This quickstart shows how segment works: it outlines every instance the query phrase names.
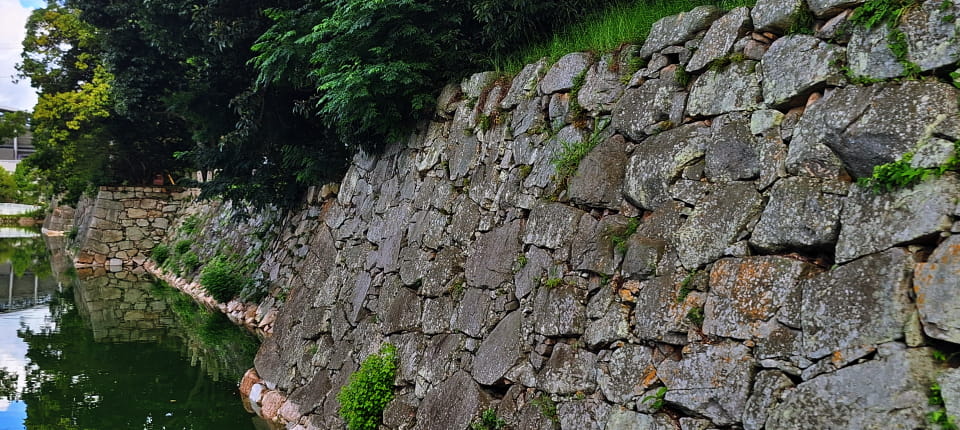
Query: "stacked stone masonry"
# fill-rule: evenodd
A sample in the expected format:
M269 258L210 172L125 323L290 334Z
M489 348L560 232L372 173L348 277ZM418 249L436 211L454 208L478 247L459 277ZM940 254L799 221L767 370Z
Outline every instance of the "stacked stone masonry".
M140 266L146 261L152 248L165 239L172 222L182 212L183 206L196 198L196 190L173 190L166 188L124 187L101 187L96 197L84 199L77 208L78 228L77 254L75 260L77 267L106 266L114 268Z
M280 310L241 389L261 415L297 430L342 428L336 395L364 359L388 342L398 347L399 366L394 399L384 412L382 429L464 429L488 408L515 429L910 429L927 427L929 387L938 381L949 413L960 417L960 372L935 357L960 350L960 178L952 172L900 191L877 194L852 181L911 151L915 162L935 166L956 155L951 143L960 139L959 89L936 78L957 69L959 21L960 3L930 0L908 10L895 26L907 36L907 58L928 77L855 85L848 77L899 78L904 72L879 33L843 25L860 1L808 0L817 23L813 35L785 35L804 3L760 0L755 7L722 12L708 5L659 21L644 44L601 56L575 52L550 65L544 61L526 66L510 83L485 72L443 89L434 119L381 155L358 154L340 186L311 192L302 208L278 223L260 269L272 292L266 301ZM571 145L595 144L571 178L558 178L554 160ZM646 66L628 75L631 55L646 59Z

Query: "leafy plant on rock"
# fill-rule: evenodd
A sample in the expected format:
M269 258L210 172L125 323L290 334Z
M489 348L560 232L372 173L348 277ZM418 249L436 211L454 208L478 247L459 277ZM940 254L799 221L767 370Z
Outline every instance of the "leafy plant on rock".
M170 250L168 246L164 244L158 244L151 250L150 254L150 258L159 265L162 265L170 256Z
M244 283L244 279L237 273L237 267L222 256L217 256L207 264L203 268L200 275L200 283L204 290L219 302L226 302L230 300L239 293Z
M372 354L365 359L358 370L350 376L348 384L343 387L337 395L337 399L340 403L339 415L346 422L348 430L376 430L381 420L383 411L386 406L393 398L393 385L398 366L396 347L390 344L384 344L378 354Z
M494 409L486 409L479 418L470 424L470 430L502 430L506 425L503 419L499 418Z

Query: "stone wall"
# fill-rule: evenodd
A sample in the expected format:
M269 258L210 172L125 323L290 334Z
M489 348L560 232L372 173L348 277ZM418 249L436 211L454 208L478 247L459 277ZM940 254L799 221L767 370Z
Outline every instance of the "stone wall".
M110 273L101 268L97 270L87 268L78 270L79 285L74 287L75 301L83 317L92 327L95 342L157 342L170 335L171 328L177 326L165 299L150 292L154 287L149 277L142 272L125 271L116 273Z
M95 266L129 267L142 265L146 260L150 250L165 238L172 221L179 215L185 204L195 199L197 192L193 190L143 187L101 187L95 198L84 198L77 207L75 216L78 233L73 244L77 250L74 262L78 267Z
M851 180L911 152L915 166L936 166L957 155L952 142L960 139L959 90L941 79L958 66L956 2L925 1L893 26L870 30L842 25L858 2L808 1L817 25L812 34L784 35L803 3L760 0L755 8L722 12L708 6L658 21L645 44L598 57L583 52L526 66L511 82L483 72L443 90L434 120L422 123L409 139L376 156L359 154L340 186L312 191L302 209L268 225L262 217L241 225L208 220L193 249L218 250L220 241L254 246L262 256L258 277L270 292L256 313L266 315L279 306L252 370L240 388L262 415L297 430L342 428L336 395L364 358L388 342L398 347L400 369L382 429L463 429L489 408L514 429L675 429L926 428L930 387L938 380L950 414L960 414L960 379L953 354L960 343L960 179L954 171L904 190L877 194ZM907 58L892 57L885 34L893 27L907 36ZM577 148L591 148L568 178L555 162ZM269 247L245 238L264 226L272 233ZM925 78L890 80L905 75L904 60L916 65ZM630 57L639 56L647 65L633 72ZM224 210L210 209L208 219L226 216Z
M837 31L850 2L814 5L818 25L814 35L779 36L796 16L791 2L762 1L754 10L743 8L724 14L709 6L659 21L644 45L597 57L582 52L528 66L510 82L486 72L444 89L434 121L422 124L410 139L378 156L357 156L336 198L310 204L273 249L286 251L289 294L244 386L265 416L297 429L342 428L336 395L362 360L388 342L398 346L400 370L382 428L464 429L488 407L517 429L920 428L927 426L929 388L937 377L949 381L956 363L934 360L934 350L956 351L960 339L958 177L953 172L904 190L879 195L851 181L912 150L915 164L936 165L951 157L960 132L956 87L932 78L853 85L842 71L845 63L856 75L887 78L903 75L886 58L885 39L853 27L852 34ZM960 11L958 4L929 1L909 11L898 27L909 37L909 59L923 71L938 72L957 61L956 27L931 17ZM594 146L569 178L560 177L554 159L587 142ZM647 59L646 67L627 75L630 54ZM945 381L944 396L955 400L957 386ZM661 410L652 399L666 386Z

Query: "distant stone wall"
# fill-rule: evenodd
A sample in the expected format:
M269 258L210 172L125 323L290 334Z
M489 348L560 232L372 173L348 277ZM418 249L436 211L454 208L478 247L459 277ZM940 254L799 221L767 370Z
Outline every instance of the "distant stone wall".
M74 288L75 301L83 317L91 325L95 342L157 342L170 335L170 329L177 327L165 299L152 293L153 284L150 277L143 272L124 271L112 274L101 268L97 270L88 268L79 270L78 275L83 287Z
M816 22L813 34L785 35L803 2L760 0L755 8L723 12L708 6L658 21L645 44L598 57L583 52L526 66L510 83L484 72L443 90L434 120L421 124L409 139L376 156L358 154L338 189L313 190L302 208L276 223L263 216L241 225L208 221L194 246L204 262L225 242L263 256L257 279L269 284L269 295L259 307L219 306L238 320L271 329L241 389L261 415L298 430L343 428L335 396L364 359L387 342L397 345L400 369L382 429L463 429L489 408L515 429L843 429L928 427L930 385L939 382L949 414L960 415L959 359L938 360L960 350L960 177L953 172L897 192L878 194L853 183L876 166L912 153L915 166L935 166L957 156L952 143L960 139L959 89L943 81L960 58L958 3L929 0L910 10L894 25L867 29L842 25L858 2L808 1ZM886 42L892 27L906 35L906 58L895 57ZM588 153L566 174L556 166L576 147ZM888 80L906 75L905 60L927 75L923 80ZM248 239L257 230L273 238L269 246ZM128 210L111 202L100 212ZM647 65L633 71L636 55Z
M165 238L172 222L180 213L184 205L195 199L197 192L192 190L146 187L102 187L95 198L85 198L78 206L75 216L78 233L74 243L78 249L74 261L78 267L97 266L129 267L142 265L146 260L151 249Z

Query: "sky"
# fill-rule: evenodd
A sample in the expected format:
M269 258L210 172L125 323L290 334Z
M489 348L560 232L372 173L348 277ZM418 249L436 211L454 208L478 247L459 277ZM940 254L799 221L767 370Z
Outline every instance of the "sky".
M32 110L37 97L28 80L22 79L18 83L14 84L16 72L15 65L20 60L21 44L25 34L25 23L32 9L45 6L45 0L0 0L0 107L11 108L22 110Z

